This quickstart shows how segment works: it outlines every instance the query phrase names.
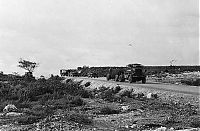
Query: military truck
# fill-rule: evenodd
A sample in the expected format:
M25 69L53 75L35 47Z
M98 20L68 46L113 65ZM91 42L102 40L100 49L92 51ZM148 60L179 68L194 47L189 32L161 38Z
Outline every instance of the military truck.
M94 72L90 72L89 74L88 72L88 77L91 78L98 78L98 74Z
M144 66L140 64L129 64L128 66L127 64L127 69L124 74L125 80L126 78L129 82L130 83L138 81L142 81L142 83L146 83L146 77L145 73Z
M109 82L109 80L113 80L122 82L126 80L124 78L123 80L124 72L126 70L122 69L111 69L110 67L108 74L107 73L106 77Z
M69 76L69 74L70 70L62 69L60 71L60 75L63 76Z
M60 71L60 75L63 76L68 76L75 77L80 76L80 71L78 71L75 69L61 69Z
M146 83L146 77L145 73L144 66L140 64L128 64L125 69L110 69L106 77L108 81L109 80L114 79L116 81L123 82L127 80L130 84L131 83L138 81L142 81L142 83Z
M70 71L70 76L73 77L79 77L80 75L81 74L77 71L72 71L71 73Z

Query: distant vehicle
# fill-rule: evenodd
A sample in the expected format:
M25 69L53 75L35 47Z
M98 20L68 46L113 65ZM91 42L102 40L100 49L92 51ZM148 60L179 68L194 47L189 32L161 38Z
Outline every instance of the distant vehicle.
M62 69L60 71L60 75L63 76L69 76L70 70Z
M60 75L63 76L68 76L75 77L79 77L81 74L81 70L73 69L61 69L60 71Z
M79 77L80 75L81 74L77 71L72 71L71 73L70 71L70 76L73 77Z
M98 78L98 74L94 72L90 72L89 74L88 72L88 77L93 78Z
M144 66L140 64L131 64L127 65L127 70L125 72L125 76L124 74L125 80L126 78L129 82L130 83L138 81L142 81L142 83L146 83L146 77L145 73Z
M135 82L138 81L142 81L142 83L146 83L146 77L145 73L144 66L140 64L130 64L126 66L126 69L120 70L115 69L115 70L110 69L109 72L106 77L107 77L107 81L108 80L114 79L116 81L123 82L127 80L129 81L129 83Z
M106 77L108 81L113 79L113 80L122 82L124 81L126 81L120 78L119 80L119 76L124 76L124 74L125 70L119 69L109 69L109 71Z

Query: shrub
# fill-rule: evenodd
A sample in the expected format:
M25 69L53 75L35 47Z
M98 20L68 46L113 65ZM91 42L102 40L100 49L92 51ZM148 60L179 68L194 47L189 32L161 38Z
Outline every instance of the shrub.
M41 105L45 105L46 101L50 100L54 98L57 98L57 95L53 94L46 93L46 94L38 96L39 100L37 101L39 101Z
M31 115L29 116L24 116L20 117L15 120L16 121L20 124L26 125L27 124L32 124L39 121L40 119L40 117Z
M94 96L95 96L93 91L91 90L84 90L82 94L81 95L82 98L94 98Z
M77 96L73 98L70 102L70 104L72 104L76 106L80 106L85 105L85 102L80 98L82 97Z
M32 115L34 113L28 108L24 108L20 110L22 111L21 112L28 115Z
M120 112L120 110L118 109L114 109L114 107L105 106L101 108L100 109L100 114L106 115L113 114L119 114Z
M67 98L56 99L58 100L52 100L47 102L48 104L53 106L54 109L65 109L69 107L70 105L69 106L70 100L73 98L67 97L69 98L65 97Z
M57 77L52 77L46 80L47 79L40 79L36 81L29 82L25 81L20 81L19 84L14 86L9 83L0 83L0 94L1 100L5 99L6 100L19 100L22 102L27 100L28 99L31 101L38 101L40 98L41 103L45 104L44 103L44 101L46 101L50 99L57 99L62 98L65 94L69 94L73 96L79 96L87 98L89 98L91 95L88 91L83 88L85 87L81 85L81 81L79 82L75 82L73 81L66 83L61 82L62 78L55 76Z
M109 87L102 86L97 89L101 92L102 92L109 89Z
M40 105L37 105L33 106L32 110L31 110L33 114L33 115L43 118L53 113L53 107Z
M72 79L66 79L65 82L67 83L72 82Z
M188 85L192 85L192 80L186 79L182 80L181 79L181 83Z
M103 91L100 96L100 98L101 98L107 101L114 102L114 94L112 89L108 89L108 90Z
M118 93L121 89L121 88L118 84L118 86L112 88L114 94L115 92L115 94Z
M181 83L188 85L196 86L200 86L200 78L196 78L198 79L185 79L181 80Z
M11 85L10 84L0 83L0 93L1 99L9 99L10 97L8 96L12 93L10 92L11 90Z
M132 90L124 89L125 90L120 90L118 94L119 95L122 97L126 97L124 96L130 97L132 92Z
M32 115L44 117L47 116L52 113L54 109L65 109L70 107L71 106L81 106L85 104L85 102L80 98L82 97L87 98L92 97L92 93L91 92L84 89L84 86L81 85L81 82L76 82L72 81L67 83L63 83L62 78L55 76L57 77L52 77L46 80L47 79L41 79L34 81L29 82L27 81L23 81L23 80L18 82L18 85L12 85L9 83L0 83L0 98L1 100L0 109L3 110L3 108L13 100L17 101L17 103L11 103L17 106L17 108L29 108L30 110L28 114L32 114ZM34 103L36 104L31 104Z
M196 79L193 83L194 86L200 86L200 78Z
M7 101L3 101L5 102L1 102L0 107L0 112L2 112L5 106L11 103Z
M92 94L96 94L94 96L98 98L104 99L105 101L114 102L120 102L122 99L123 98L119 95L115 93L119 91L119 89L117 86L118 89L114 90L116 89L111 88L111 90L108 86L108 88L103 86L98 90L92 90L94 91L90 94L94 93Z
M83 89L79 91L78 95L84 98L90 98L91 97L91 93L90 95L89 91Z
M200 118L199 117L195 117L191 119L191 121L190 126L196 128L200 127Z
M91 85L91 82L86 82L85 85L85 87L87 87Z
M75 112L67 112L66 114L65 112L64 119L67 121L71 121L79 124L83 124L88 125L92 123L92 119L90 119L88 115L83 114Z
M16 107L19 108L31 108L32 106L30 102L26 101L27 102L17 103Z
M17 105L18 105L16 101L7 100L5 101L1 101L0 108L0 112L2 112L5 107L6 106L10 104L12 104L16 106Z

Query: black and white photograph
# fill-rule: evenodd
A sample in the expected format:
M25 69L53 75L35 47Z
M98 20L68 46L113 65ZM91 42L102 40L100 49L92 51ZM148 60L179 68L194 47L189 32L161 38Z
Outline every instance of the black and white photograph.
M199 11L199 0L0 0L0 131L200 131L200 69L199 22L200 18Z

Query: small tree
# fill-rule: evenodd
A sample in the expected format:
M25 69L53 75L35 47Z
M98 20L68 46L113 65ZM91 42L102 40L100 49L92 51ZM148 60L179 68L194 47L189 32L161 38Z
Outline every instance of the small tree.
M21 58L20 58L18 67L22 68L26 70L30 73L32 74L32 73L35 69L35 68L39 66L39 63L33 62L26 60L25 60Z

